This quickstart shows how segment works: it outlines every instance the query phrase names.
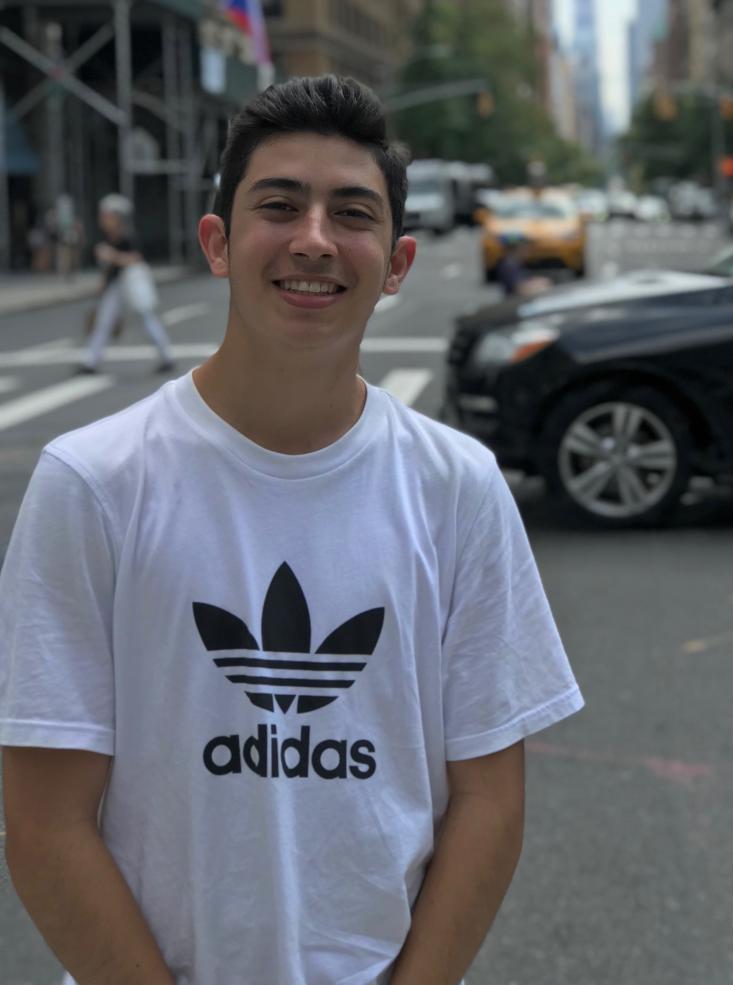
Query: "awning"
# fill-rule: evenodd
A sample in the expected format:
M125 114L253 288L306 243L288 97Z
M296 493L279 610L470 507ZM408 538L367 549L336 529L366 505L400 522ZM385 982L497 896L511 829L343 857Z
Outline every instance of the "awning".
M206 5L203 0L154 0L158 5L164 7L181 16L196 20L203 16L206 12Z

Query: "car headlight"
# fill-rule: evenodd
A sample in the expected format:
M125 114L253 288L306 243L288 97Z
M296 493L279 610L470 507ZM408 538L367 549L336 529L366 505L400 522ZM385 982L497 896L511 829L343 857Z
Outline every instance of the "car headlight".
M551 325L537 320L506 329L490 332L483 338L474 351L473 362L479 364L510 364L519 362L532 356L554 342L559 336L558 330Z

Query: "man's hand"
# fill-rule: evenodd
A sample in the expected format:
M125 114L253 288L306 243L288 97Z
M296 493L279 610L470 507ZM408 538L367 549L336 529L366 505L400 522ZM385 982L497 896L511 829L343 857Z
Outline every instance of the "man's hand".
M432 859L415 907L410 931L393 970L391 985L458 985L479 949L496 915L513 876L521 852L524 809L524 748L521 742L497 753L464 761L454 761L447 764L451 795Z
M3 779L6 825L6 862L19 897L45 939L62 964L81 985L174 985L174 980L124 878L102 840L97 825L97 814L110 766L110 757L83 751L6 747L3 751Z

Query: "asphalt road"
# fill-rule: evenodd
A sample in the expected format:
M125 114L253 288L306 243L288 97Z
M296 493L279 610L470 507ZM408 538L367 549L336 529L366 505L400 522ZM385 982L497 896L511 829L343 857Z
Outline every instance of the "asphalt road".
M469 976L468 985L728 985L733 981L733 851L733 743L729 707L733 684L733 507L727 500L692 503L674 527L661 531L607 533L569 519L543 497L541 483L511 478L563 638L587 702L586 710L529 742L527 827L524 854L510 894ZM22 493L41 446L54 435L123 407L161 384L134 325L111 351L103 388L87 396L69 389L85 304L76 303L0 319L0 551L7 540ZM435 416L439 406L444 342L453 316L492 296L480 283L475 233L463 230L443 239L424 238L417 263L396 303L382 304L370 323L361 368L368 380L390 387L418 409ZM615 231L611 225L592 230L590 273L661 263L698 270L720 244L715 230L683 237L680 227ZM225 287L203 275L162 289L163 306L182 372L196 364L220 337L226 310ZM0 985L53 985L59 969L21 909L0 864Z

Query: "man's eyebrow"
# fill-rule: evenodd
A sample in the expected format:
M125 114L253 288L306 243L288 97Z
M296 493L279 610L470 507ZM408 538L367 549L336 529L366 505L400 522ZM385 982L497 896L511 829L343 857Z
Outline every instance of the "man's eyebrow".
M259 180L252 185L248 192L255 192L270 189L276 189L297 192L303 194L307 194L310 190L310 185L291 178L281 177L267 177Z
M309 184L292 178L282 177L268 177L256 181L249 190L249 194L265 190L277 190L293 192L304 195L308 195L313 187ZM334 188L330 195L339 199L349 199L358 198L365 199L382 209L384 208L384 200L380 194L369 187L357 185Z
M357 198L366 199L381 208L384 208L384 201L382 196L374 190L364 186L355 185L353 186L347 186L334 189L332 193L334 197L342 199L350 199Z

